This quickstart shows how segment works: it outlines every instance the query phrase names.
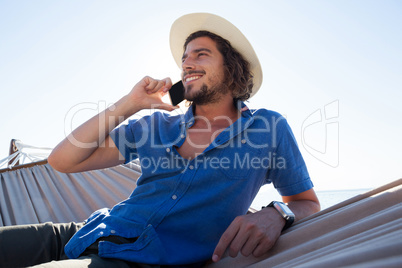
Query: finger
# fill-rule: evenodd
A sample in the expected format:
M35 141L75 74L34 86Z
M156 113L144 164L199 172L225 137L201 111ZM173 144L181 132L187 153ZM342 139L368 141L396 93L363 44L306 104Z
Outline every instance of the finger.
M259 244L259 240L257 239L252 238L254 237L249 237L247 241L244 244L244 245L241 250L242 255L246 257L250 256L256 249L257 248Z
M162 80L153 80L146 88L148 94L150 94L158 92L161 88L165 86L165 82Z
M172 111L181 107L177 106L173 106L169 104L163 103L164 104L159 104L154 106L153 108L157 109L161 109L169 111Z
M165 87L169 89L171 88L173 84L170 78L168 77L165 78L161 81L164 81L165 85Z
M235 237L239 230L239 225L234 220L229 226L226 230L222 235L215 249L213 254L212 259L215 262L219 261L226 250L231 243L234 237Z
M170 78L168 77L164 79L163 80L165 84L161 90L162 90L164 96L169 90L170 90L172 86L172 82Z
M148 93L153 93L158 86L158 84L163 84L165 83L161 80L155 79L151 77L147 76L143 78L145 83L144 87L145 89Z
M229 250L229 255L233 258L237 256L244 246L249 239L250 235L245 228L240 228L240 229L234 238L230 245Z
M256 257L260 257L266 253L271 249L274 244L275 243L272 243L268 240L262 240L257 246L254 250L252 254Z
M157 81L154 79L148 76L147 76L143 78L144 83L145 81L144 88L149 94L149 90L150 92L156 85Z

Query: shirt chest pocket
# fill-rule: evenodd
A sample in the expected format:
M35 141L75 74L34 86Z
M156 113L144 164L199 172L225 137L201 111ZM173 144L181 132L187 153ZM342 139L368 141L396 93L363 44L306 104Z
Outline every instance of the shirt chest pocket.
M219 171L221 172L230 179L239 180L246 180L254 169L262 168L262 159L261 155L263 151L261 147L248 142L244 139L242 139L237 146L230 145L220 148L221 152L220 151L219 158L220 162Z

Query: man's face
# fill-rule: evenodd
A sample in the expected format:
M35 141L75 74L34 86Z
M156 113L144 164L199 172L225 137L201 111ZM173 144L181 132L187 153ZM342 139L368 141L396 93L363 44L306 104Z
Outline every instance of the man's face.
M196 104L200 105L219 101L221 97L229 92L228 87L224 84L225 78L224 69L223 65L224 61L222 54L218 50L214 41L208 37L200 37L189 42L183 55L182 62L182 67L183 71L182 75L182 79L185 90L185 99L192 101Z

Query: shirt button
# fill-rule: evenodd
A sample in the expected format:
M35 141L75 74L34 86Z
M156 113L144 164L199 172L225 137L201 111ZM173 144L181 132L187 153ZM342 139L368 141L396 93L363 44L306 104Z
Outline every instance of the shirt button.
M178 199L177 198L177 195L173 195L171 198L174 200Z
M170 153L169 152L171 151L170 148L166 148L166 152Z
M115 234L117 232L115 230L111 230L111 234Z
M103 231L102 231L99 233L101 237L103 235Z
M191 165L188 167L192 170L195 168L193 167L195 166Z
M182 133L180 137L182 138L185 138L185 135L183 134Z
M245 144L246 143L246 139L242 139L241 142L243 144Z
M148 224L147 227L151 227L152 225L153 224Z

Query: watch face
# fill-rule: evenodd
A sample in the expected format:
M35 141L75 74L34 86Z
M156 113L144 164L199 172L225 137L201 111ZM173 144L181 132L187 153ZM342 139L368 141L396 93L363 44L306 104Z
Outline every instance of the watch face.
M282 230L282 231L290 227L294 221L295 217L294 213L287 207L287 205L282 202L274 201L269 204L270 208L271 207L273 206L282 216L286 221L286 223Z
M282 210L286 215L290 216L294 216L293 212L283 203L279 202L275 202L274 205L277 210Z

